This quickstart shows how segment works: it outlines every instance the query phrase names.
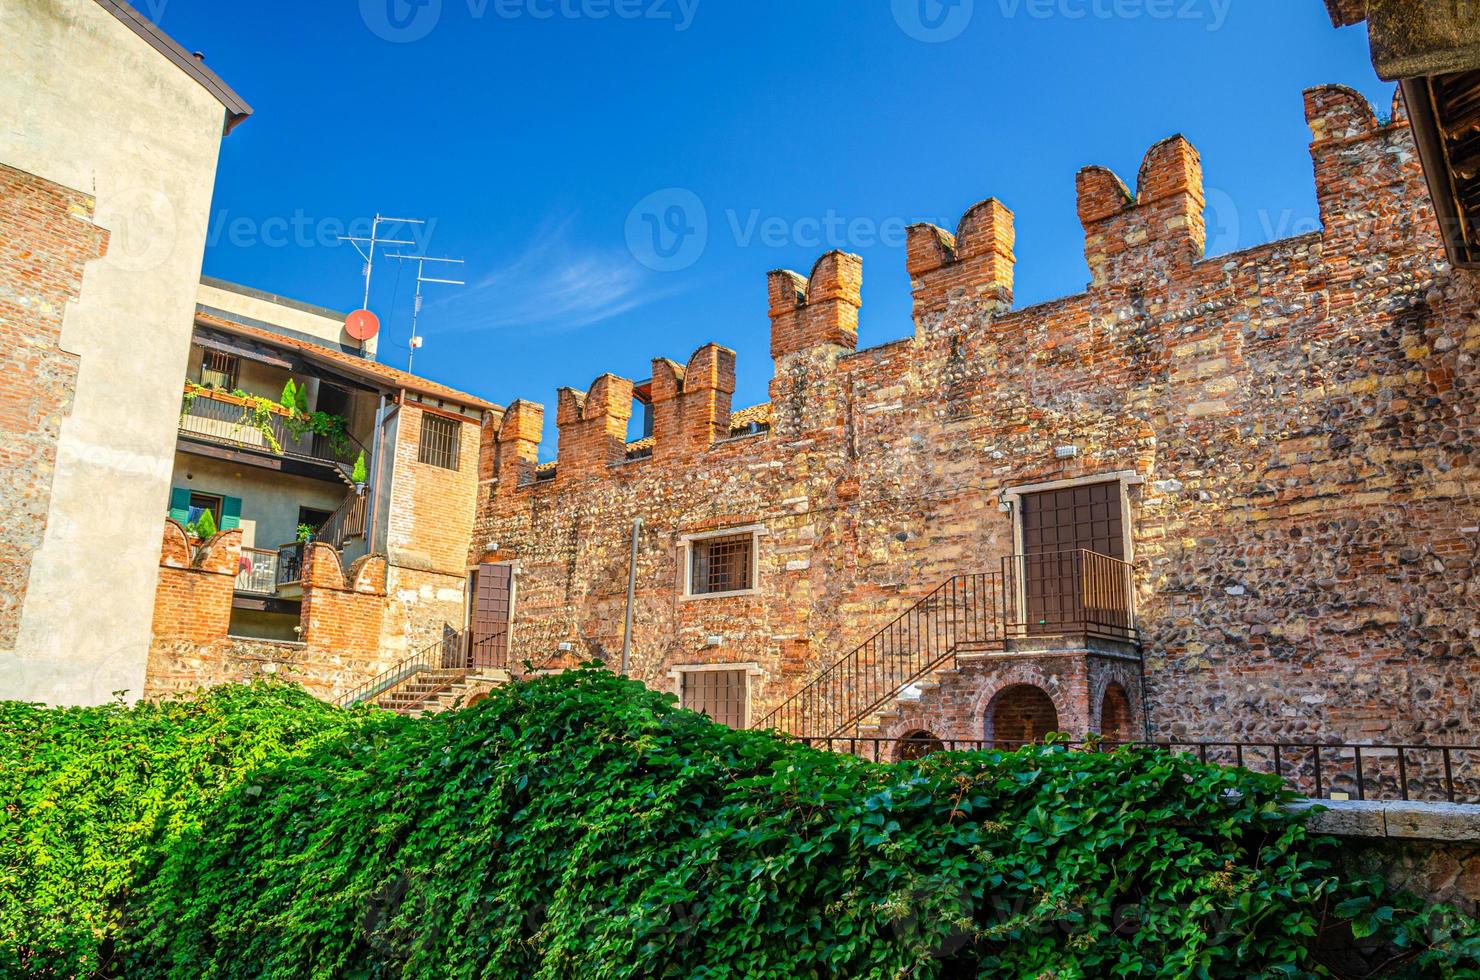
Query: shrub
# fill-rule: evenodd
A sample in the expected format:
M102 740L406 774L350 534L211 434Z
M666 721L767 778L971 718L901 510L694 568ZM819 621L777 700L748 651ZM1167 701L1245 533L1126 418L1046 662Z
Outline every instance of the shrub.
M0 702L0 954L0 977L85 977L92 973L123 921L129 889L150 848L197 827L219 796L238 785L246 773L358 728L393 723L394 718L333 710L295 686L223 687L198 700L82 709L48 709L35 705Z
M203 510L198 518L191 526L196 536L203 542L207 542L218 533L213 514L210 510Z
M298 389L293 378L289 377L285 382L284 386L280 395L279 402L280 406L290 412L296 411L298 402Z
M1325 975L1312 947L1357 934L1409 977L1474 975L1480 941L1454 913L1392 902L1372 883L1341 887L1273 778L1203 766L1188 758L1126 747L1104 756L1035 746L1015 753L950 754L887 767L811 750L766 734L725 730L632 682L590 668L505 689L467 711L414 721L376 711L341 712L280 688L227 689L194 704L49 712L29 706L4 706L0 806L23 817L0 836L0 866L19 884L0 900L4 976L77 976L103 954L107 975L135 978L528 977L1245 977Z
M511 977L716 976L756 977L1044 977L1309 975L1323 970L1309 950L1337 903L1373 946L1415 975L1447 976L1475 961L1476 939L1451 937L1457 917L1390 904L1374 886L1341 889L1274 778L1203 766L1186 757L1129 748L1102 755L1038 747L1011 753L944 755L888 767L809 749L768 735L725 730L634 683L587 669L506 689L475 708L397 728L371 729L274 764L219 802L210 820L173 840L136 892L126 945L130 977Z
M368 480L365 453L361 449L353 465L351 479L355 484L365 484Z

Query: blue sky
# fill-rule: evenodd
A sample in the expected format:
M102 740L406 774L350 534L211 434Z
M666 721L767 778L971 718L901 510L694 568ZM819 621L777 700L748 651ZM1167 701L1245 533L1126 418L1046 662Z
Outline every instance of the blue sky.
M1392 89L1372 73L1363 29L1333 30L1319 0L895 0L259 0L134 0L185 47L205 51L209 62L257 111L223 144L206 273L345 310L361 301L358 258L331 237L378 212L433 220L418 236L430 253L466 258L467 288L429 287L416 371L502 403L524 396L547 405L546 459L553 454L555 388L586 386L603 371L645 379L655 355L682 359L712 339L739 353L738 407L765 400L770 371L764 273L779 266L806 272L824 250L842 247L865 257L861 347L908 335L911 310L900 229L919 219L953 227L970 204L995 195L1017 213L1017 305L1081 291L1087 278L1074 195L1074 173L1085 164L1108 164L1132 185L1145 148L1178 131L1201 149L1209 193L1211 251L1227 252L1318 226L1301 92L1312 84L1347 83L1388 111ZM381 359L404 367L412 271L382 264L371 305L386 323Z

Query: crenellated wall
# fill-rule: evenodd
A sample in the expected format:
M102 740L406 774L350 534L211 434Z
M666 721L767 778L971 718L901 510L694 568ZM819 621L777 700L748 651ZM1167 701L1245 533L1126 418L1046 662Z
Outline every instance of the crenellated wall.
M1017 487L1083 477L1118 478L1127 497L1145 658L1144 722L1154 735L1464 741L1480 737L1474 649L1480 636L1480 494L1475 357L1480 356L1477 279L1447 266L1401 103L1386 125L1354 91L1328 86L1305 94L1323 231L1206 259L1202 161L1188 140L1176 136L1148 150L1134 192L1104 167L1081 171L1076 186L1091 282L1086 292L1026 309L1012 310L1014 215L995 199L970 208L954 234L924 224L910 229L907 260L915 301L911 336L858 352L862 261L843 252L824 255L807 278L784 270L768 275L773 362L769 433L730 438L734 358L725 348L705 346L686 363L654 361L652 457L629 459L624 444L632 382L605 374L585 393L561 390L556 477L536 472L542 407L517 401L489 437L471 559L518 562L513 655L542 661L562 643L613 660L620 649L632 520L641 518L632 672L655 688L673 690L672 667L732 662L755 665L756 718L952 574L991 569L1014 549L1014 516L1001 494ZM758 579L753 592L713 598L682 596L685 535L758 524ZM970 692L952 679L938 723L965 738L1008 672L978 669ZM1078 708L1065 723L1096 727Z

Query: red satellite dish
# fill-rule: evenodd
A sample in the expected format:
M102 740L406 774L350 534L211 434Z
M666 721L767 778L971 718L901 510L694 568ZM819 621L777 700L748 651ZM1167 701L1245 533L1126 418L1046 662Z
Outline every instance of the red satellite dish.
M345 324L345 330L351 338L360 341L366 341L374 337L378 333L380 326L377 316L369 310L363 309L352 312L347 318Z

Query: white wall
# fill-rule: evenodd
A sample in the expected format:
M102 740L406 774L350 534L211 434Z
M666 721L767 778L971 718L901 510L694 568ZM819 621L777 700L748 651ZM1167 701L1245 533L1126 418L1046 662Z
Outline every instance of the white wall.
M60 345L81 358L73 410L62 422L47 531L33 562L16 650L0 652L0 696L62 704L101 703L125 688L136 699L143 688L164 513L167 507L181 395L225 110L216 98L92 0L0 0L0 162L97 198L96 223L112 233L107 257L88 265L79 299L66 311Z

